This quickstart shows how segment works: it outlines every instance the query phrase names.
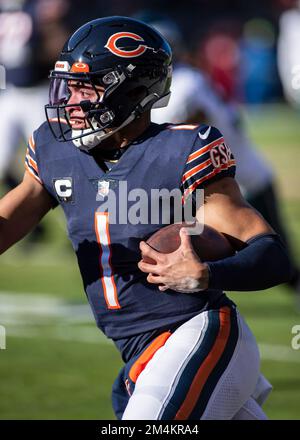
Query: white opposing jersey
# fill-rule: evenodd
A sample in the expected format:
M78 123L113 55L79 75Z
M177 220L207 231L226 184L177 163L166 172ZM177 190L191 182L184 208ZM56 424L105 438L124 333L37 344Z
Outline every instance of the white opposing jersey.
M289 10L283 13L280 19L280 29L278 43L278 68L284 91L286 97L291 104L299 108L300 106L300 53L299 49L300 35L300 8Z

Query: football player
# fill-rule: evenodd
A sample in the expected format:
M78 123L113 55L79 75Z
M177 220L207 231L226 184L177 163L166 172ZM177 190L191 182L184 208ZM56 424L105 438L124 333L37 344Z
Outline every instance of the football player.
M23 182L0 201L0 252L4 251L24 236L52 208L60 204L66 216L69 236L77 256L85 290L98 326L120 351L125 364L113 387L113 405L117 417L125 419L161 419L175 420L208 419L266 419L261 405L271 387L260 374L259 353L254 337L232 301L226 295L222 289L246 291L264 289L286 281L291 277L289 261L280 239L262 217L245 202L234 179L235 161L219 129L210 126L153 124L150 119L150 108L166 105L169 97L172 70L170 45L158 32L142 22L124 17L108 17L94 20L82 26L68 39L50 76L50 102L46 107L47 121L35 131L29 141L25 164L26 168ZM144 239L165 225L160 215L154 222L149 207L162 196L152 189L180 190L184 202L201 188L205 195L205 223L241 242L243 249L228 258L213 262L200 261L194 252L186 230L181 230L181 245L175 253L161 255L147 245ZM133 193L139 190L143 191L147 215L137 221L130 220L130 214L135 208ZM116 212L104 205L113 192ZM157 263L149 264L141 259L141 251ZM196 206L198 218L203 207Z

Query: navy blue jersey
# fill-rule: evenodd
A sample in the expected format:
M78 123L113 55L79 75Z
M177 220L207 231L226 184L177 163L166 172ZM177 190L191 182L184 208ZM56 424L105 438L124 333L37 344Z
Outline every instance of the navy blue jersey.
M46 122L33 135L29 142L26 158L26 166L31 175L40 182L51 195L54 203L62 205L67 221L68 233L77 257L86 294L98 325L108 337L114 340L123 353L123 358L128 358L128 353L134 354L138 339L147 342L148 337L162 330L173 328L197 314L202 310L208 309L225 296L221 291L208 291L191 294L180 293L169 290L162 294L155 285L147 283L145 274L138 270L137 264L141 257L138 243L165 225L163 216L153 214L151 208L160 204L159 189L180 191L183 200L192 193L214 179L234 175L235 169L234 160L220 132L215 127L183 125L152 125L128 147L117 163L106 173L91 155L78 150L72 142L62 143L55 142ZM172 206L169 223L173 221ZM107 205L110 197L114 203Z

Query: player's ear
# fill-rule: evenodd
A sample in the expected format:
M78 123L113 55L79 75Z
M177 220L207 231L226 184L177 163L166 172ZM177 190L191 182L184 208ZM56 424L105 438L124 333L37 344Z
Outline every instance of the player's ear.
M147 95L147 88L143 86L140 86L128 91L127 96L131 101L135 102L138 100L140 101L144 99Z

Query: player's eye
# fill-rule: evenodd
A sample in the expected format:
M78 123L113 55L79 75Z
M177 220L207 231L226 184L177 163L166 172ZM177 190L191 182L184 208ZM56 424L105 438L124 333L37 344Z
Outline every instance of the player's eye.
M85 89L81 90L81 95L82 99L89 100L95 100L96 98L95 92L92 90L87 90L89 89L85 90L83 90Z
M86 98L91 97L93 94L89 91L87 91L83 90L82 92L81 90L81 95Z

